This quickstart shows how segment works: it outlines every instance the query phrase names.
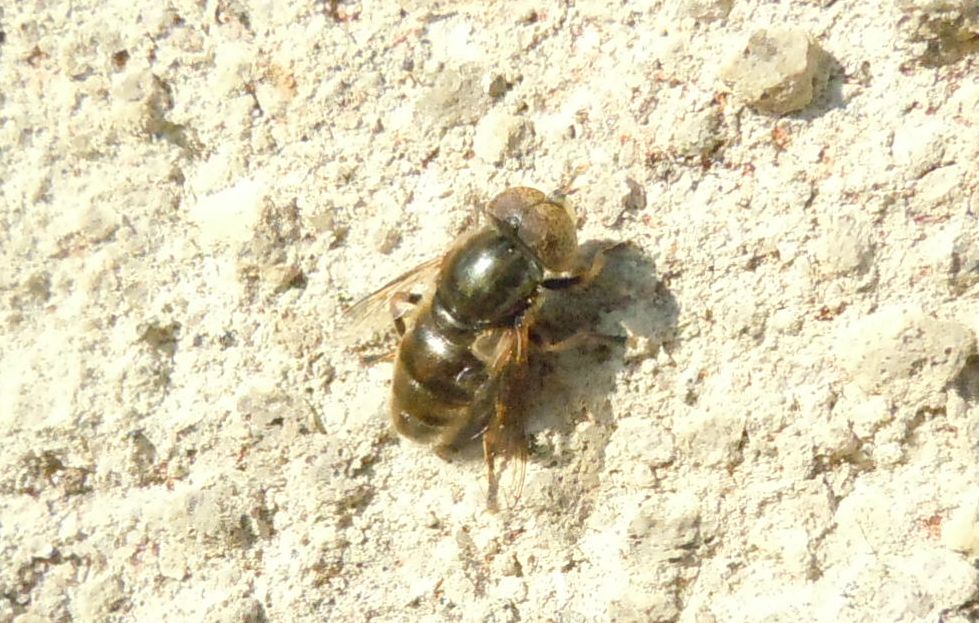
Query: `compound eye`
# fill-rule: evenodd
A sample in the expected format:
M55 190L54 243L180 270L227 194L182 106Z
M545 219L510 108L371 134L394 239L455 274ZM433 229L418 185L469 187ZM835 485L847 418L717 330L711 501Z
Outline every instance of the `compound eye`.
M488 204L486 211L498 228L528 247L547 268L558 271L567 270L576 258L577 245L574 219L566 208L549 200L540 190L524 187L516 187L503 191Z

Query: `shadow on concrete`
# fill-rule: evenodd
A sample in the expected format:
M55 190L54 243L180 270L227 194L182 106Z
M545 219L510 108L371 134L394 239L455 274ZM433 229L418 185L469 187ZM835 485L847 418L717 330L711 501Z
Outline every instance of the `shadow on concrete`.
M604 445L614 430L616 416L612 399L618 374L628 366L638 366L675 340L680 306L656 271L655 263L634 245L625 245L609 252L606 266L600 275L588 285L548 294L539 315L538 329L552 341L563 339L578 333L596 333L626 336L626 327L633 337L648 339L648 349L629 358L624 344L596 340L579 348L557 353L532 353L527 426L531 440L531 460L555 467L565 461L548 456L548 449L535 442L535 435L545 431L555 431L563 438L568 439L581 421L590 420L603 429L596 440L601 447L589 449L600 462L604 453ZM607 241L592 241L582 246L586 257L615 243Z

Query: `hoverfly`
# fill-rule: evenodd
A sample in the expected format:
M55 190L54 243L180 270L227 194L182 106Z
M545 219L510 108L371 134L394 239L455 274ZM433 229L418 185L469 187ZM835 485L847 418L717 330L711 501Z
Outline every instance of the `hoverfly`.
M599 251L586 269L575 271L580 262L574 215L567 208L535 188L515 187L498 194L483 210L488 224L457 241L444 256L427 262L393 280L346 310L347 319L353 324L388 308L400 337L394 365L390 410L394 429L407 438L432 445L439 456L446 459L481 436L488 477L488 508L496 509L498 474L512 462L514 470L514 495L519 497L527 454L523 408L529 352L535 346L558 351L563 343L543 344L533 330L543 291L562 289L589 281L601 271L606 253ZM412 288L429 280L427 294L411 293Z

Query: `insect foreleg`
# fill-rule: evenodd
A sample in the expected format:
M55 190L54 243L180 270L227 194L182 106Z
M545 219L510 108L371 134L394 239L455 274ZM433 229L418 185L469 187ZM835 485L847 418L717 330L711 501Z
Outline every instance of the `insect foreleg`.
M592 281L601 273L605 266L608 253L625 245L625 243L616 243L616 244L600 249L593 257L590 265L584 270L576 274L545 279L541 283L541 287L551 290L559 290L588 284Z

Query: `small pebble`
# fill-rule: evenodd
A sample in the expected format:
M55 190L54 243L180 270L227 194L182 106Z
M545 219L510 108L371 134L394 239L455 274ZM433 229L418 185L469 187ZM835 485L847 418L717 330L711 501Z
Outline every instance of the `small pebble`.
M241 179L233 185L212 194L201 197L195 205L191 206L188 212L189 218L198 225L200 240L211 244L223 242L244 242L252 238L260 218L265 192L265 184L251 179Z
M869 394L878 394L906 400L916 405L945 389L961 371L967 360L976 350L975 337L970 329L956 322L935 319L925 314L921 309L895 304L883 307L878 311L855 322L840 333L837 346L840 363L860 389Z
M727 17L731 10L733 4L733 0L682 0L676 3L676 11L677 15L705 21L713 21Z
M961 233L953 243L949 273L949 285L954 293L961 294L979 282L979 227L974 227L969 231Z
M528 129L521 118L499 111L491 111L480 120L476 127L473 142L473 149L477 157L484 162L493 164L502 162L507 156L513 154L524 136L528 133Z
M721 78L732 87L735 94L759 111L775 114L791 113L805 108L825 88L829 73L828 55L801 29L757 29L722 71Z
M822 234L814 245L814 255L823 276L834 276L847 274L866 268L872 253L867 231L856 219L845 217L830 216L822 227Z
M948 517L942 524L941 540L943 544L953 550L965 554L971 558L979 558L979 489L975 488L964 493L959 500L960 504L950 512Z
M715 106L709 106L701 110L691 113L681 118L675 126L674 132L670 142L675 152L682 156L690 158L699 158L713 153L724 141L721 131L722 116L719 109Z

